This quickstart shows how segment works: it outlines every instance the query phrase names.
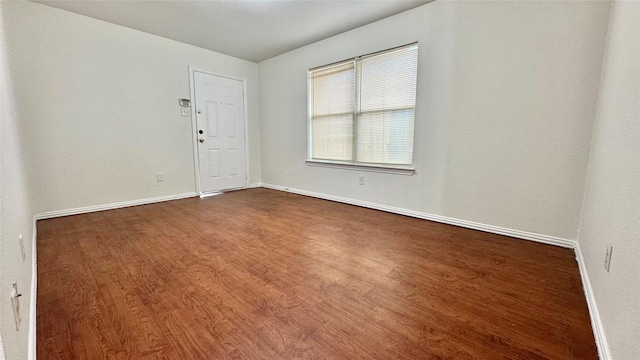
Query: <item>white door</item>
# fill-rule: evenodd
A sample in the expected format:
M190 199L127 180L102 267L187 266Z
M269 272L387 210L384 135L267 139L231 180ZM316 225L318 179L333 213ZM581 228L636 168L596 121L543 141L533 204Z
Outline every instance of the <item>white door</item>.
M200 177L200 191L204 193L236 188L245 187L247 183L246 176L246 150L245 127L244 98L242 81L195 71L194 72L195 106L196 114L198 161Z

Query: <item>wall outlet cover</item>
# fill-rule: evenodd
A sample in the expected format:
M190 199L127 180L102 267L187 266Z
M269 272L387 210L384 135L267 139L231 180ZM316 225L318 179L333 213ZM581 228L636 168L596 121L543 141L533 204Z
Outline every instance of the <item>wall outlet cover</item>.
M181 115L184 116L189 116L191 115L190 108L188 107L181 107Z
M164 180L164 173L160 172L159 172L157 173L156 174L156 181L159 182L164 182L165 178Z

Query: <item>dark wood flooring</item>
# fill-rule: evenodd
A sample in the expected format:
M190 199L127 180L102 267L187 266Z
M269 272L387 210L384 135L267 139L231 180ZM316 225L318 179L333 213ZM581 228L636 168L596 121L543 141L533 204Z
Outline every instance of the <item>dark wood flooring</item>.
M572 250L266 189L250 189L202 199L195 198L47 220L38 223L37 359L486 359L597 359L597 353L579 273Z

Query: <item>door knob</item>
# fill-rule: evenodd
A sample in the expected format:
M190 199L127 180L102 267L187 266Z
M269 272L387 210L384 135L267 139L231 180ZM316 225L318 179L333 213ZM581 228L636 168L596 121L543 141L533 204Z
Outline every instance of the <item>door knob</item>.
M206 139L200 138L199 141L201 143L203 143L205 140Z
M200 109L198 109L197 112L198 114L202 114L202 110Z

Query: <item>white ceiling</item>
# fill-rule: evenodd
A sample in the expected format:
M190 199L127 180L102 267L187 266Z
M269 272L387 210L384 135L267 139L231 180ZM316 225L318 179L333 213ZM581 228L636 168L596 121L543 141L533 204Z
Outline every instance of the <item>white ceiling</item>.
M184 1L176 0L154 1L79 0L69 1L33 0L37 2L186 43L248 60L258 62L317 41L427 3L433 0L361 0L351 1L331 0L234 0Z

